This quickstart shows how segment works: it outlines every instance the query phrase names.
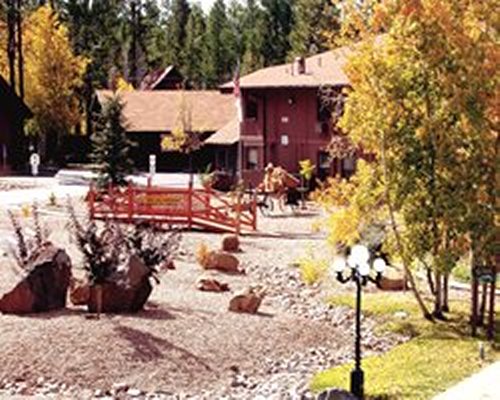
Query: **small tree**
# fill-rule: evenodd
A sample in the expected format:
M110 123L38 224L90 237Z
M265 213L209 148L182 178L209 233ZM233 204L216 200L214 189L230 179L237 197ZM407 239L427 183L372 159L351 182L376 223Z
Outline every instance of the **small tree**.
M183 90L180 94L177 117L175 126L170 134L164 135L160 144L162 151L175 151L180 152L189 156L189 172L192 173L192 152L198 150L202 144L200 136L198 132L194 132L192 120L192 108L186 98L186 94Z
M98 185L102 187L109 184L118 185L122 185L126 183L125 176L133 171L133 162L130 156L130 150L133 144L126 136L126 122L123 116L123 103L118 95L115 95L108 99L97 119L96 131L92 138L93 151L92 156L93 161L97 164L98 180Z

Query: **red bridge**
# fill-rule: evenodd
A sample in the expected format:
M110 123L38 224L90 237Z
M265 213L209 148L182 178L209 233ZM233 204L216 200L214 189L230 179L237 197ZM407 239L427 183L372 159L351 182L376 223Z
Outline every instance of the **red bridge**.
M131 223L146 222L184 227L188 229L199 228L217 232L229 232L240 233L244 231L255 231L257 222L256 199L244 201L241 195L230 196L221 194L210 189L195 189L191 182L187 188L169 188L150 186L135 186L131 184L126 187L110 187L104 192L98 191L92 185L87 196L91 219L109 219Z

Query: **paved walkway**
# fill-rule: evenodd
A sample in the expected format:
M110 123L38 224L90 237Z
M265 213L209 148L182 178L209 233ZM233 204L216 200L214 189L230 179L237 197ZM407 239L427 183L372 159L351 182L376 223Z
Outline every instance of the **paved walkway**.
M435 397L434 400L500 400L500 361L485 368L479 372L464 380L445 392Z

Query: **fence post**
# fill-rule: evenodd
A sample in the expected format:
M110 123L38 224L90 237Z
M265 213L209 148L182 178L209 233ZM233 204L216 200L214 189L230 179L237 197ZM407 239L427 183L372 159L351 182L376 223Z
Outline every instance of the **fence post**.
M192 207L193 187L193 183L192 179L189 180L188 191L187 207L188 225L188 229L192 229Z

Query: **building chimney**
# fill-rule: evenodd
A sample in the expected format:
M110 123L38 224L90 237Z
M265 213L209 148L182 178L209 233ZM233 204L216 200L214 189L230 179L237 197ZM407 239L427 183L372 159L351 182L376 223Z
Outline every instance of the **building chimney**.
M295 57L293 65L293 69L294 75L301 75L306 73L306 68L305 61L304 57Z

